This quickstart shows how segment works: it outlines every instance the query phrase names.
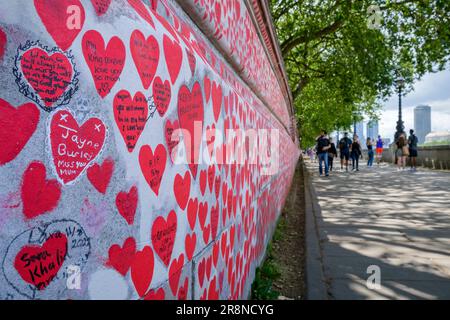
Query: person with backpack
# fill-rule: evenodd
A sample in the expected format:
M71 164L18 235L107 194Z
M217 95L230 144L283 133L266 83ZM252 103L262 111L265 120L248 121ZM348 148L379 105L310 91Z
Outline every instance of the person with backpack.
M344 160L345 158L345 164L346 170L348 173L348 164L350 156L350 147L352 143L352 141L348 138L348 134L346 131L343 138L339 140L339 145L341 164L341 171L343 171Z
M384 144L382 139L380 135L378 135L378 138L376 143L376 147L377 163L378 167L381 161L383 150L383 144Z
M359 158L362 157L362 152L358 137L357 135L354 135L353 141L350 148L350 152L352 160L352 171L359 171Z
M335 144L333 142L331 137L329 138L330 144L330 150L329 148L328 153L329 171L332 172L333 170L333 162L335 157L337 157L337 152Z
M408 139L409 153L410 160L411 164L411 171L416 171L416 159L418 155L417 146L418 142L418 138L417 137L414 133L414 129L410 129L410 135Z
M328 151L330 148L330 142L327 136L327 132L325 130L321 130L321 135L316 138L317 146L317 152L319 163L319 173L321 177L323 174L323 170L322 166L324 162L325 172L325 176L329 176L328 155Z

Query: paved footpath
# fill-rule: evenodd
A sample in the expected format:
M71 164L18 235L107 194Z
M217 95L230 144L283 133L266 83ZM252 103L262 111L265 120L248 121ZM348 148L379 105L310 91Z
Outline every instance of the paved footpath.
M305 160L310 180L319 205L313 212L319 243L323 275L325 279L327 294L329 299L450 299L450 172L435 171L420 169L414 173L408 171L398 172L394 166L382 163L380 167L367 168L363 164L358 172L333 172L330 177L319 177L317 164ZM366 269L373 264L380 269L381 289L369 289L366 282L369 276Z

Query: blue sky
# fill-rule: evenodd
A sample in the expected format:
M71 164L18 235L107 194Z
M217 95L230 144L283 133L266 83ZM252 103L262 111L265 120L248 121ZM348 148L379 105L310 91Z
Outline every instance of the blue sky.
M413 108L418 105L423 104L431 105L432 131L439 131L450 130L450 68L444 71L425 75L423 78L414 85L414 90L402 98L402 102L403 120L405 124L405 130L413 129L414 123ZM395 132L395 128L398 117L398 96L394 96L384 103L384 108L381 114L381 118L379 124L379 132L384 137L392 138Z

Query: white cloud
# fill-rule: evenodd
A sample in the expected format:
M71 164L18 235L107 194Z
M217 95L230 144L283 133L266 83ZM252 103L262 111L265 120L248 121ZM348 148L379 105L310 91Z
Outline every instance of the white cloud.
M414 115L413 110L415 106L422 104L431 105L431 113L432 131L441 131L450 130L450 70L437 73L425 75L422 80L416 83L415 90L402 98L402 109L404 125L407 131L414 127ZM394 96L385 103L385 107L380 117L379 130L380 134L384 137L393 138L398 117L398 96Z

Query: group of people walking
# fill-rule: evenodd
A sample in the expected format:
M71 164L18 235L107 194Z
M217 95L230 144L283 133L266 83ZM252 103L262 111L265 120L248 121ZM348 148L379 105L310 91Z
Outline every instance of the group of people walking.
M334 159L338 157L337 149L332 138L328 136L326 131L322 130L320 135L316 139L316 146L314 151L311 147L306 151L312 162L314 162L317 155L319 165L319 172L320 176L328 176L333 169ZM351 158L352 171L359 171L359 160L363 158L362 147L358 137L355 133L352 140L345 131L343 138L339 140L338 145L340 159L341 171L349 172L349 161ZM403 170L406 165L406 158L410 156L411 162L411 170L416 171L417 144L418 140L414 134L414 130L410 129L410 135L407 139L405 134L401 134L395 144L395 152L396 162L398 166L398 170ZM376 156L377 165L380 163L383 151L383 140L379 134L376 142L369 137L367 138L366 143L368 159L367 160L367 167L372 167Z

